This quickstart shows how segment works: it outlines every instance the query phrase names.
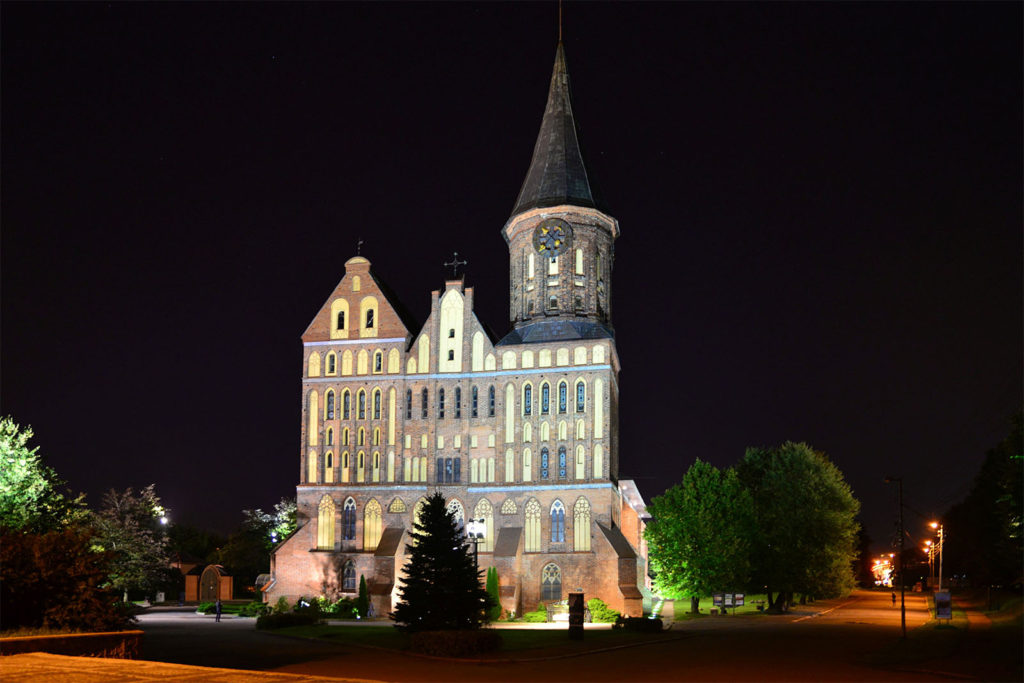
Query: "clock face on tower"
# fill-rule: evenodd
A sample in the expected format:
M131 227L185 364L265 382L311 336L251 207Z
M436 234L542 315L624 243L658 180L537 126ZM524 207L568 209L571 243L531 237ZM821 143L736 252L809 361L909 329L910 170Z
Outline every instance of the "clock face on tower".
M541 222L534 230L533 243L537 252L546 257L554 257L567 251L571 241L572 231L571 226L565 221L555 218L550 218Z

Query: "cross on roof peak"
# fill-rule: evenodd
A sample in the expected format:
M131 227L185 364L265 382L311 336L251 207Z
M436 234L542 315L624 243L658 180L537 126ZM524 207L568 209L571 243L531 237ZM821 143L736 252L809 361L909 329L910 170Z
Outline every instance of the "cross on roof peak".
M453 270L453 279L458 277L457 271L460 266L464 266L468 264L468 261L459 259L458 251L454 252L453 253L452 261L444 263L444 267L451 267Z

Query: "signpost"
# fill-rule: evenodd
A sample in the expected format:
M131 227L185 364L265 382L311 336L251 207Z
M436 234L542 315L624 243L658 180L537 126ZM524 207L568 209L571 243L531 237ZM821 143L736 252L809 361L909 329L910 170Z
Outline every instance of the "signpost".
M734 608L744 606L745 602L745 593L716 593L712 596L714 606L722 609L724 615L727 608Z
M570 639L579 640L583 639L585 610L584 593L580 592L569 592L568 597L569 618L568 625Z
M937 591L934 593L935 615L937 619L942 619L951 620L952 616L951 595L949 591Z

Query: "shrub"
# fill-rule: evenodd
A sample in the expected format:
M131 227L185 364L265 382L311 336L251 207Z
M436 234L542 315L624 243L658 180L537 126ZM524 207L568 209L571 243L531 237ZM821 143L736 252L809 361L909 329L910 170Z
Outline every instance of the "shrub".
M663 628L663 624L661 619L651 619L640 617L625 617L619 616L613 624L613 628L636 632L647 633L654 633L661 632Z
M547 621L547 611L543 603L539 603L535 611L531 612L527 612L522 615L524 620L529 623L543 623Z
M617 619L621 616L619 612L610 608L601 600L596 597L588 601L587 606L590 612L592 621L599 623L615 623Z
M486 613L488 621L496 621L500 619L502 612L499 589L499 579L496 567L490 567L487 571L485 585L491 604Z
M355 604L356 609L360 617L365 618L368 614L370 603L367 585L364 575L360 575L360 579L357 598Z
M254 601L240 606L237 613L239 616L248 617L258 617L268 613L270 609L268 605L258 601Z
M270 630L283 628L291 626L310 625L319 623L321 619L319 613L313 610L305 609L297 612L281 613L276 612L262 615L257 618L256 625L256 629Z
M201 602L197 607L196 612L204 614L210 614L214 613L215 609L215 602Z
M494 630L476 630L421 631L412 634L410 648L414 652L436 656L455 657L468 657L500 649L502 642L501 636Z
M280 596L276 603L275 607L272 609L275 614L281 613L285 613L289 612L291 608L289 603L285 596Z

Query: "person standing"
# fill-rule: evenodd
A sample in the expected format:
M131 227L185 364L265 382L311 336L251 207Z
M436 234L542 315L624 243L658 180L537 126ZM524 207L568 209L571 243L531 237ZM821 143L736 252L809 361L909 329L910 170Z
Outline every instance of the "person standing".
M222 604L220 599L218 598L215 604L215 621L220 623L222 611Z

